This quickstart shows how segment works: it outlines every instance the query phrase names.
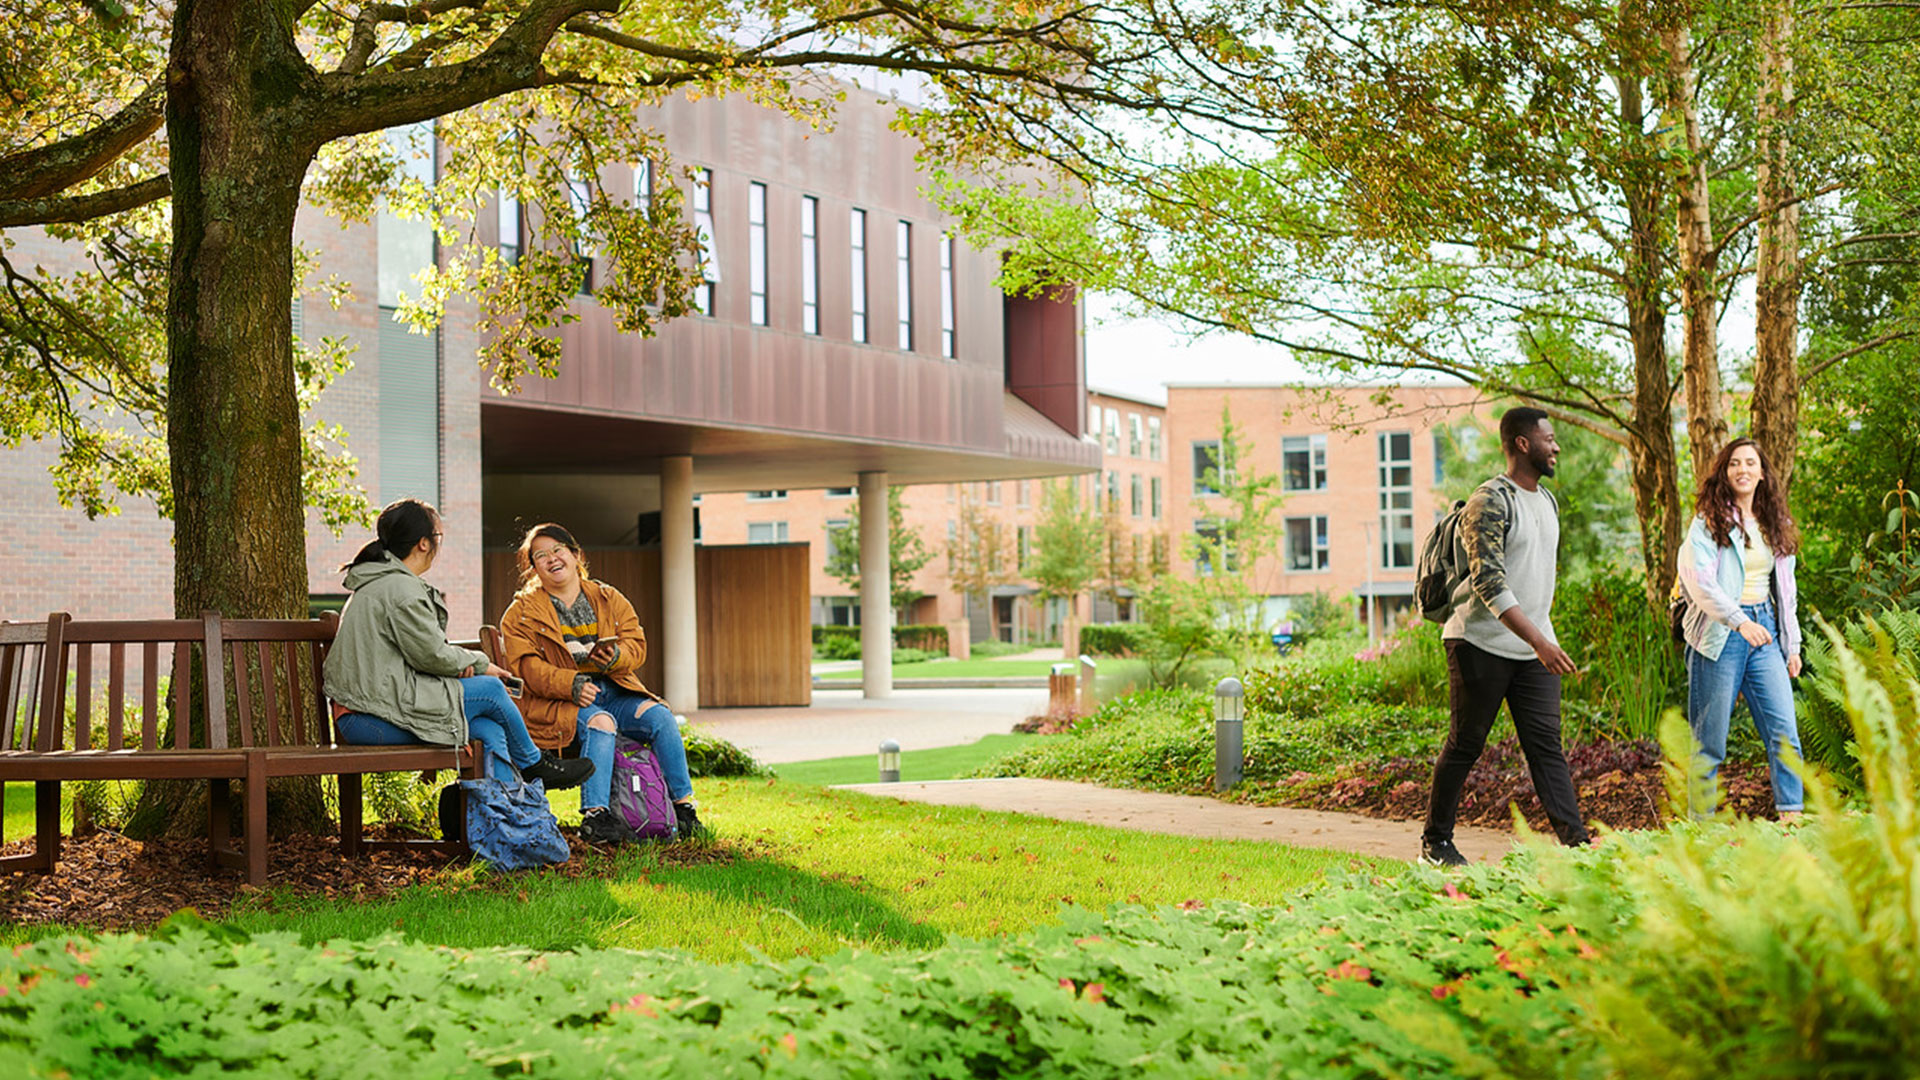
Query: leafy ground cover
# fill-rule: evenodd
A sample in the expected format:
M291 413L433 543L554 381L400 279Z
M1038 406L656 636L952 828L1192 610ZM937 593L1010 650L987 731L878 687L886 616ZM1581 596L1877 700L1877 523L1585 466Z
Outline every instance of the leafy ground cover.
M1029 677L1047 675L1056 661L1044 660L983 659L955 660L950 657L909 663L897 663L893 665L894 678L936 678ZM825 680L858 679L861 673L856 669L821 673L818 677Z
M901 755L901 778L902 782L952 779L966 774L1032 742L1037 736L1019 734L987 735L967 745L908 750ZM823 786L876 782L877 778L877 757L870 753L802 762L782 763L773 768L782 781Z

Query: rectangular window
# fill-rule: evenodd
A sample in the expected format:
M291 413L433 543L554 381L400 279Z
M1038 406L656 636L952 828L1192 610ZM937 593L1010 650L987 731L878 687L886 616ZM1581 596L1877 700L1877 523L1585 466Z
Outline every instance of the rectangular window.
M856 489L851 487L837 487L825 489L828 497L842 498L851 497L856 494Z
M943 231L939 239L941 306L941 356L950 359L957 357L956 326L956 300L953 258L953 238Z
M1286 550L1286 566L1288 571L1324 571L1329 567L1328 517L1323 515L1306 517L1290 517L1285 520Z
M749 491L746 497L748 501L770 501L785 500L788 495L787 490L781 489Z
M720 278L720 265L717 257L716 238L712 208L712 169L700 168L695 171L693 195L694 227L701 250L702 282L695 287L694 308L702 314L712 317L715 313L715 290Z
M1150 478L1150 502L1152 519L1158 520L1162 517L1163 509L1163 490L1162 477L1155 476Z
M1147 418L1148 448L1148 456L1150 460L1158 461L1162 459L1161 420L1157 415Z
M911 251L912 225L905 221L898 221L896 230L898 317L898 347L904 351L912 351L913 343L912 266Z
M1020 507L1027 507L1030 505L1029 482L1026 480L1021 480L1017 482L1017 502Z
M1432 432L1433 466L1433 484L1437 486L1444 484L1447 460L1447 450L1446 433L1443 428L1436 427Z
M1327 437L1323 433L1314 435L1285 437L1282 441L1282 486L1284 491L1293 492L1321 491L1327 489Z
M590 295L593 290L593 261L597 253L597 247L589 222L592 200L591 183L585 179L570 179L567 184L570 207L578 234L573 244L576 267L579 273L578 291L579 295Z
M517 265L524 245L524 232L520 201L516 195L502 189L498 198L497 213L500 259L510 265Z
M818 200L812 196L803 196L801 202L802 326L803 333L815 335L820 334L818 289L819 281L819 252L817 224Z
M1086 430L1084 434L1096 438L1100 435L1102 411L1099 405L1090 401L1088 407L1088 418Z
M829 559L844 548L847 542L851 520L844 518L828 519L825 523L826 552ZM857 563L858 555L856 551L854 557Z
M850 215L851 269L851 307L852 319L851 340L860 343L869 342L867 317L868 304L867 216L865 210L854 208Z
M1018 565L1023 570L1031 562L1032 554L1032 527L1027 525L1019 525L1016 529L1016 538Z
M1192 468L1193 490L1196 495L1215 495L1219 492L1207 483L1208 471L1214 468L1214 456L1218 453L1220 443L1216 440L1192 442Z
M1137 458L1142 456L1143 448L1143 429L1142 418L1138 413L1127 413L1129 455Z
M1119 478L1117 472L1109 470L1106 474L1106 491L1107 505L1113 508L1117 514L1119 503Z
M1115 454L1119 453L1119 411L1109 408L1104 410L1103 442L1106 452Z
M984 500L987 505L997 506L1001 504L1002 498L1002 486L1000 481L987 481L985 485Z
M419 334L398 318L394 309L382 307L377 335L378 377L379 498L383 504L408 496L438 504L440 496L441 460L440 330Z
M750 298L749 315L751 324L764 326L769 324L768 285L767 190L765 183L751 182L748 189L749 286Z
M1200 576L1211 576L1214 571L1213 561L1216 553L1223 555L1227 574L1237 572L1237 556L1234 549L1234 538L1230 528L1223 530L1223 524L1216 519L1203 519L1195 522L1195 534L1200 541L1196 554L1195 573Z
M649 159L642 159L633 165L633 175L635 192L634 201L635 208L643 212L651 212L653 196L653 173L652 164Z
M1414 567L1414 544L1411 432L1382 432L1377 435L1381 553L1381 567L1388 569L1410 569Z
M437 265L437 244L434 227L425 218L401 218L383 199L376 214L377 306L385 308L399 308L407 291L420 295L414 280L425 268ZM437 183L437 143L432 123L419 123L388 129L384 134L391 151L400 159L400 179L431 191Z
M1141 474L1135 473L1130 476L1130 508L1131 514L1135 519L1143 516L1145 507L1144 478Z
M747 543L754 544L786 543L788 539L788 523L783 521L748 523Z

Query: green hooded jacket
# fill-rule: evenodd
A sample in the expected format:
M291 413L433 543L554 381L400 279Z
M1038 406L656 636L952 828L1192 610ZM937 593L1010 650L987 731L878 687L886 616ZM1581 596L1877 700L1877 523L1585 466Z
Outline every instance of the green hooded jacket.
M383 551L380 559L349 567L342 584L352 594L342 612L336 639L324 662L327 697L346 709L376 716L432 744L457 745L469 740L462 688L457 680L463 673L482 674L490 663L484 653L451 645L447 639L448 612L439 590L422 580L391 554Z

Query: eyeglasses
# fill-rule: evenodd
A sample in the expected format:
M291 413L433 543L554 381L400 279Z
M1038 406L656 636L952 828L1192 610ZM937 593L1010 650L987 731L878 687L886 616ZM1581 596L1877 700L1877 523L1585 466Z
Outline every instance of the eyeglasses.
M538 552L530 553L530 560L537 564L558 563L563 562L562 555L568 550L564 548L553 548Z

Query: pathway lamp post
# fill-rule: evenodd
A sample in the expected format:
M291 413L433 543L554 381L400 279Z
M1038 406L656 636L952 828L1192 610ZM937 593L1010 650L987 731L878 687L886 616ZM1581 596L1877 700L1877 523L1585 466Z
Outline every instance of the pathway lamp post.
M898 742L888 738L879 745L878 756L879 782L891 783L900 781L900 762L901 748Z
M1244 769L1243 744L1244 688L1237 678L1227 677L1216 685L1214 716L1215 754L1214 788L1217 792L1225 791L1241 782Z

